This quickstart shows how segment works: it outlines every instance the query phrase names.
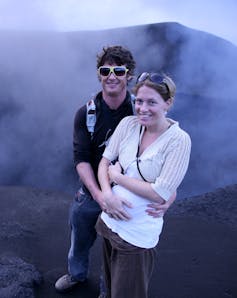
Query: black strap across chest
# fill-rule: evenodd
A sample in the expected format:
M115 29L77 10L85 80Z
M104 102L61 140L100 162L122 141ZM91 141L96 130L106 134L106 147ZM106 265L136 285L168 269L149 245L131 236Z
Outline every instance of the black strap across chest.
M145 182L148 182L144 177L141 172L140 167L139 169L139 164L140 160L139 159L140 143L141 138L142 126L140 128L139 136L138 149L137 147L136 160L137 168L140 175Z

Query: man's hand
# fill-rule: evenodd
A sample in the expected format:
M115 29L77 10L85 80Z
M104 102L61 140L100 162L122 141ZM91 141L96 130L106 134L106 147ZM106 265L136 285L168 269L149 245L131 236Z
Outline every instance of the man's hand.
M169 199L169 200L162 204L153 202L147 205L148 209L146 209L147 214L155 218L162 217L163 217L166 212L171 205L172 205L176 198L177 194L176 190L171 196Z
M157 203L153 202L155 203L151 203L147 205L148 209L146 209L147 214L155 218L162 217L163 217L166 212L168 209L170 205L168 202L167 202L163 204Z

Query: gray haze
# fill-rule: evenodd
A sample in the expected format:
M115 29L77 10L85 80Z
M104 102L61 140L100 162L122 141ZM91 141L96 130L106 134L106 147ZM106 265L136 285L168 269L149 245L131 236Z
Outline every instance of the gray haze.
M20 1L16 0L0 0L0 29L33 30L56 30L60 31L97 30L163 22L179 22L189 27L211 33L231 41L237 45L236 19L237 3L235 0L217 0L213 1L199 0L145 0L110 0L98 1L92 0L88 1L78 0L24 0Z
M60 33L44 32L24 32L4 31L0 32L0 173L0 185L30 185L38 187L63 190L71 192L75 191L77 182L72 160L72 134L74 114L80 105L86 102L91 95L100 89L96 74L96 54L106 44L121 44L131 49L137 61L137 74L145 70L163 70L172 76L177 84L177 94L175 104L169 115L179 121L181 126L190 133L193 143L190 167L184 182L180 189L180 196L199 194L229 184L236 183L236 168L237 164L235 135L236 131L236 87L234 75L237 69L237 48L229 42L201 32L191 30L177 23L162 23L157 25L89 32Z

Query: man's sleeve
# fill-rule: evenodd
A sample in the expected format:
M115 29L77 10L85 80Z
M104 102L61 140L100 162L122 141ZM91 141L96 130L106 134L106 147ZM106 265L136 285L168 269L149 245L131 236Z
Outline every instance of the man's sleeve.
M74 164L76 168L78 163L83 162L90 162L91 158L91 138L90 134L87 129L86 122L86 106L84 106L78 110L75 116L74 120L73 141Z

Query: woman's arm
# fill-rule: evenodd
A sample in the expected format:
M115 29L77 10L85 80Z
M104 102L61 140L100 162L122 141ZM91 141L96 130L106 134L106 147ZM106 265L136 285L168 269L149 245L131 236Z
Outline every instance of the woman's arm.
M108 174L108 170L110 163L110 161L104 157L103 156L99 164L98 171L98 178L100 185L101 188L104 193L112 194L112 191Z
M172 193L177 189L181 182L187 170L189 161L191 146L191 142L190 137L186 134L184 134L167 149L167 153L166 155L165 162L159 175L156 179L154 183L145 182L132 177L124 176L119 170L117 165L113 165L109 166L109 178L116 183L122 186L132 192L138 195L146 198L158 203L163 204L170 199Z
M107 176L114 182L122 186L132 192L138 195L159 203L163 205L166 201L153 190L150 183L131 177L126 176L121 173L120 166L118 162L114 165L110 165L108 168L108 172Z
M106 213L110 215L114 218L120 220L129 220L131 217L127 211L125 210L124 205L131 208L132 204L128 201L125 199L113 194L110 183L109 175L108 174L108 170L110 163L110 161L104 157L102 157L98 170L98 178L104 198L106 206Z

